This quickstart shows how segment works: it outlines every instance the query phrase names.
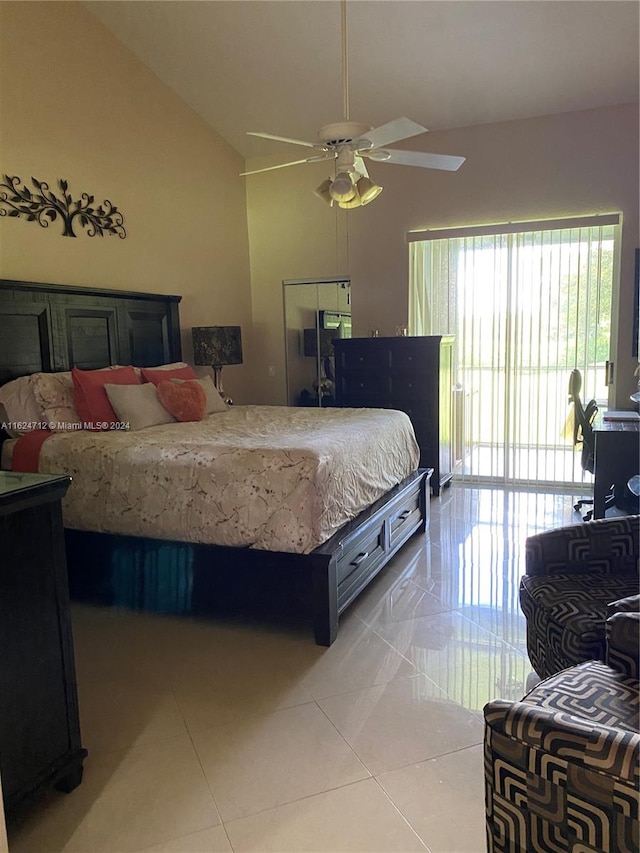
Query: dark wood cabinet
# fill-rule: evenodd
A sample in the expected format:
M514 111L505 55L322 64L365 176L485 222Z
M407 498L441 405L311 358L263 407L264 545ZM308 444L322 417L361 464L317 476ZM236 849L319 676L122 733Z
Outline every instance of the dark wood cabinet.
M21 813L36 797L51 786L69 792L81 782L85 751L81 745L61 506L61 502L70 482L70 477L0 472L0 651L3 659L0 668L0 769L5 810L9 819Z
M390 408L404 411L411 419L420 449L420 467L434 469L431 481L433 494L438 495L442 486L450 482L453 472L453 416L452 401L453 385L452 362L454 337L448 336L424 336L420 337L386 337L339 339L334 340L336 363L336 396L338 405L345 407L367 407Z

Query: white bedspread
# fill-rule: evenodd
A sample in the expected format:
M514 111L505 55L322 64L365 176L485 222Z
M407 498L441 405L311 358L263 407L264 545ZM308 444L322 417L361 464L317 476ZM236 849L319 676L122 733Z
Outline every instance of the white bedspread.
M348 521L417 468L419 453L409 416L396 410L239 406L196 423L167 424L132 432L71 432L55 434L44 443L40 457L40 473L67 473L74 478L63 504L65 526L75 529L308 554Z

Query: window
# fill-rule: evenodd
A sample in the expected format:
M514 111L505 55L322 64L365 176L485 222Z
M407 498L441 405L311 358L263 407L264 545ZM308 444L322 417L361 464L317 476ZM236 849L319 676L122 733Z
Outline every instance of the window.
M573 485L583 478L578 456L573 449L567 388L570 370L576 366L583 374L583 396L606 402L605 367L610 348L612 294L619 232L619 214L583 218L410 234L410 333L456 335L455 404L457 472L467 479L485 482Z

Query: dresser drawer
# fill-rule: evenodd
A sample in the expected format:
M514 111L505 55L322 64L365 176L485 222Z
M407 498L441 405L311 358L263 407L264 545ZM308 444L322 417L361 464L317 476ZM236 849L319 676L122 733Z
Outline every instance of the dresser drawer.
M404 410L410 416L417 442L422 446L438 444L438 429L437 424L432 418L424 416L424 411L413 407L409 407L410 411L406 407Z
M420 496L418 491L410 497L405 506L389 519L390 543L391 549L399 541L406 537L409 531L414 530L421 517L420 508Z
M385 547L385 518L380 518L363 534L353 541L347 544L344 553L337 563L337 579L339 587L349 576L354 575L354 580L362 574L367 574L372 565L384 557Z
M384 400L388 400L390 383L389 376L378 371L358 370L352 370L341 375L339 389L340 401L348 406L350 398L358 399L371 396L376 402L372 405L381 406ZM388 402L384 407L389 408Z
M359 369L367 369L371 370L386 369L390 368L391 357L391 353L389 349L385 347L374 346L368 341L364 341L356 347L352 346L341 347L339 342L336 342L336 351L340 367L346 370ZM347 338L346 343L351 343Z
M434 399L437 387L434 377L430 376L424 372L420 371L413 371L415 372L394 370L389 372L389 385L390 393L397 397L401 397L407 400L430 400Z
M410 418L416 432L419 430L424 431L432 429L431 425L434 421L432 414L432 407L427 401L421 400L409 400L405 397L398 397L390 395L383 404L378 402L378 407L387 408L392 408L406 413Z
M392 350L391 357L389 363L392 368L401 368L408 369L412 371L428 369L428 362L425 356L425 351L421 341L416 342L412 341L400 341Z

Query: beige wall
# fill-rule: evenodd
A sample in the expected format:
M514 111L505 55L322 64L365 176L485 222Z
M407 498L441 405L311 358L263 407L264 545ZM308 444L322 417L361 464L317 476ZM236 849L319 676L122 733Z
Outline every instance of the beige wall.
M620 302L613 307L622 322L614 330L614 358L618 367L617 405L628 403L628 394L635 389L631 351L631 326L634 249L640 245L638 218L638 107L631 105L432 133L413 146L409 140L400 147L463 155L468 159L459 172L449 173L372 163L369 171L385 190L370 206L349 212L329 208L311 193L330 170L322 163L263 174L246 179L254 313L260 329L259 345L265 361L277 365L276 378L261 377L256 391L266 403L284 400L282 324L280 295L281 279L341 274L351 274L355 336L365 334L369 328L379 328L382 334L394 334L396 326L407 323L408 250L405 236L408 230L567 216L609 211L623 212Z
M282 280L351 275L355 335L375 327L388 334L407 322L407 231L420 228L532 219L620 210L624 216L619 315L624 320L614 330L614 355L618 368L617 404L621 405L634 387L631 333L633 251L640 242L638 234L638 109L633 105L432 133L414 146L410 139L403 147L466 155L467 161L457 174L371 163L371 172L385 190L370 206L349 213L328 208L311 192L331 171L325 163L301 166L250 177L240 178L242 159L78 3L0 2L0 170L26 178L34 175L53 184L59 176L67 178L73 195L86 191L116 203L124 213L128 238L63 238L56 222L47 231L27 221L0 218L0 277L181 294L184 354L190 357L189 328L197 324L242 324L246 364L225 370L225 386L238 402L285 402ZM282 156L264 162L282 162L290 152L283 146Z
M67 178L74 199L85 190L100 201L107 197L124 212L127 237L123 241L114 236L66 238L57 222L46 230L22 219L0 218L0 278L180 294L184 357L191 357L190 332L191 325L242 325L246 365L225 369L225 388L240 402L247 401L251 358L251 301L244 179L238 176L244 164L240 156L126 49L80 3L0 2L0 170L28 180L32 175L55 186L59 177Z

